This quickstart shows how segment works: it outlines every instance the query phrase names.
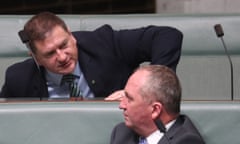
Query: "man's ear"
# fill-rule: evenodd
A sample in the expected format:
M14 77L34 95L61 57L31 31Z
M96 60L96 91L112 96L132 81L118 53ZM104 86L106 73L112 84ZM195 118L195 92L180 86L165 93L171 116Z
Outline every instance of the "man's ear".
M153 107L152 112L152 119L154 119L154 120L158 118L160 115L162 111L162 107L163 107L161 103L159 102L154 102L152 105L152 109Z

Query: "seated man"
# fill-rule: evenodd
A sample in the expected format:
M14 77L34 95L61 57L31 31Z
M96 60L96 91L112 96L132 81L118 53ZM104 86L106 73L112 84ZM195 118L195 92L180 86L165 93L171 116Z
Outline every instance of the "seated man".
M0 93L0 97L5 98L30 98L34 97L55 99L56 98L82 97L88 99L99 97L105 97L117 90L123 89L129 76L142 62L149 61L153 64L163 64L175 70L180 58L182 42L182 33L175 28L167 27L148 26L141 28L115 31L108 25L104 25L93 31L83 31L71 32L62 19L55 15L49 12L42 12L32 17L25 25L23 30L19 33L23 41L29 48L32 58L26 60L22 62L13 65L8 68L6 72L5 82Z
M138 68L130 77L125 87L124 91L124 95L120 102L119 108L123 110L124 120L125 118L125 123L121 123L116 126L113 130L111 138L111 144L137 144L143 142L146 144L203 144L205 143L200 134L193 124L189 118L185 115L180 114L181 88L179 80L174 71L165 66L159 65L149 65Z

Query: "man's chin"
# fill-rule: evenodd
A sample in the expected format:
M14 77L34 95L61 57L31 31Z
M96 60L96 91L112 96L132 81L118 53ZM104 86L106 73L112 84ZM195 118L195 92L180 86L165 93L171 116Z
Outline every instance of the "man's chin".
M132 125L133 124L129 123L129 121L125 120L125 125L128 127L132 127Z
M57 73L63 75L72 73L74 71L69 71L64 70L56 72Z
M68 66L70 67L62 68L61 73L64 74L68 74L73 72L75 67L73 66Z

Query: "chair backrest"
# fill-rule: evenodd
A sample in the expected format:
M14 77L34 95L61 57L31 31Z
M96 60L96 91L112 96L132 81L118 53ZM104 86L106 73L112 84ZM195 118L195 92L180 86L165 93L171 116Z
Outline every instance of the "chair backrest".
M225 15L215 14L217 15L172 15L150 14L127 14L125 15L60 15L66 22L72 31L85 30L93 30L104 24L110 24L115 30L141 27L149 25L170 26L178 28L184 35L181 59L177 69L177 73L179 76L182 83L183 91L183 99L190 100L231 100L231 71L229 62L224 52L224 49L220 39L216 37L213 27L216 24L222 24L225 34L224 39L231 55L233 63L234 86L234 99L240 99L240 74L240 56L239 58L240 50L240 42L239 38L240 24L240 15L231 14ZM0 85L2 85L4 81L4 74L7 66L11 64L27 58L27 50L18 37L17 32L22 29L24 24L30 17L29 15L0 15L0 40L1 44L0 49Z
M24 102L22 103L0 103L0 144L51 144L55 143L60 144L74 144L78 143L85 144L105 144L109 143L111 132L114 126L118 123L124 121L123 118L122 113L118 108L118 102ZM239 136L240 130L240 102L183 102L181 109L183 113L188 115L196 125L206 142L206 144L237 144L240 140Z

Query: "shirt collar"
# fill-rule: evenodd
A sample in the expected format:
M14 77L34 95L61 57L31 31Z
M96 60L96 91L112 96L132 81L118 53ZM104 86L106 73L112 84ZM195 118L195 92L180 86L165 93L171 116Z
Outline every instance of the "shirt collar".
M80 65L79 67L79 62L77 62L76 66L72 74L77 75L75 76L80 76L81 70Z
M171 121L165 125L166 129L166 131L168 131L172 125L176 122L176 119L175 119Z
M160 130L157 130L155 131L146 138L148 143L149 144L157 144L162 137L163 137L164 133L160 132ZM175 123L176 119L171 121L165 125L166 129L167 132L174 123Z
M48 70L46 70L46 78L47 82L51 82L57 85L60 85L62 77L62 75L61 74L57 74L52 72Z
M60 74L54 73L46 69L46 78L47 82L51 82L57 85L60 85L61 84L62 76L64 75ZM71 73L77 76L80 76L80 72L81 70L79 64L80 63L77 63L75 68L73 72Z

